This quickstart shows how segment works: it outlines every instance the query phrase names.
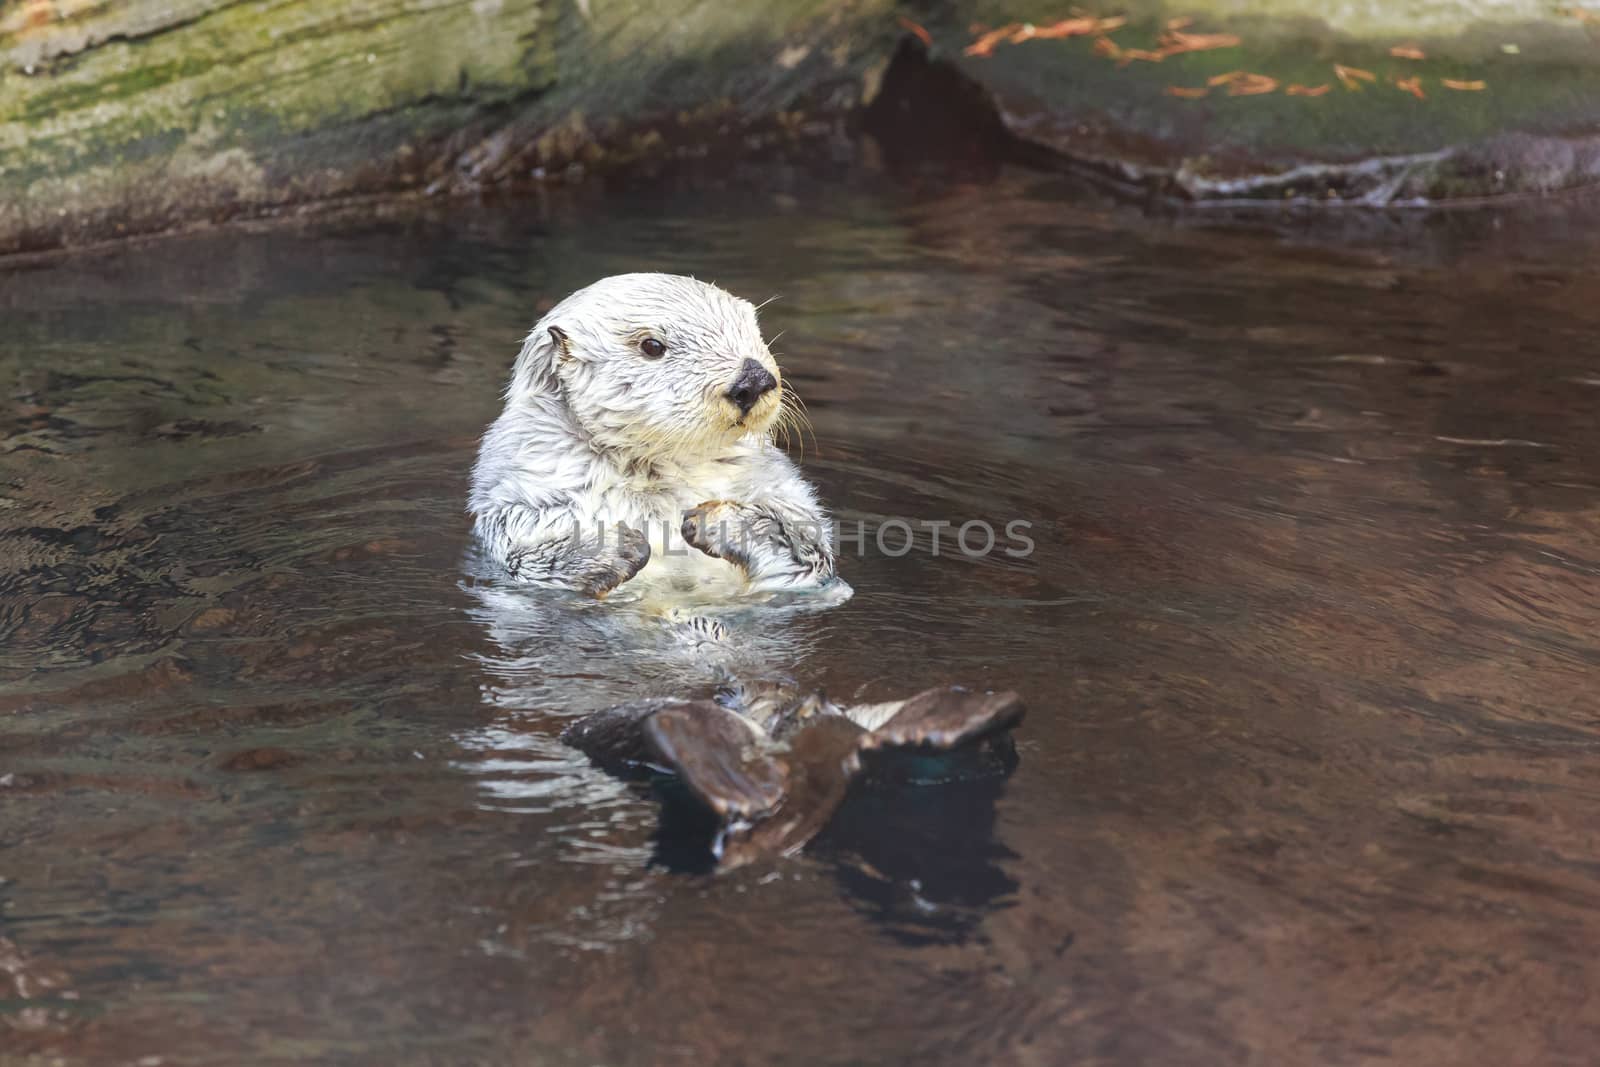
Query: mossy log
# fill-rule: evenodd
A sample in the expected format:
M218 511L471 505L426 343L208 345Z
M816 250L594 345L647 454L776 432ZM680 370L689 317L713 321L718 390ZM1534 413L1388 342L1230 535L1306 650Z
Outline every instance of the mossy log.
M887 0L788 0L759 4L711 0L0 0L0 253L50 247L353 196L480 185L606 152L646 151L666 144L673 127L724 125L811 107L847 108L858 101L867 67L885 57L898 30Z

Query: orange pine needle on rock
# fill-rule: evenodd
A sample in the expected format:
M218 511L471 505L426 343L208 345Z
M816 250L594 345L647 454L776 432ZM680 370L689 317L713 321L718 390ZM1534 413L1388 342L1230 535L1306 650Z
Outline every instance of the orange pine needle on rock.
M968 29L979 37L963 51L969 56L991 56L1000 42L1019 44L1031 40L1058 39L1110 32L1126 24L1126 18L1121 16L1106 18L1080 14L1045 26L1015 22L990 30L976 22ZM901 22L909 29L917 25L902 17Z
M1396 58L1416 60L1425 60L1426 56L1422 49L1414 44L1395 45L1389 49L1389 54Z
M1474 92L1486 89L1486 82L1481 80L1466 81L1441 78L1441 83L1444 87L1456 91L1465 91Z
M1123 50L1107 36L1098 36L1095 41L1093 49L1096 53L1109 58L1119 58Z
M993 54L995 46L1022 28L1022 23L1011 23L990 31L981 36L964 50L963 55L987 57Z
M1169 32L1160 38L1160 52L1167 56L1193 52L1206 51L1238 46L1241 42L1241 38L1231 34L1191 34L1179 32Z
M1121 50L1119 56L1119 66L1126 66L1135 61L1162 62L1166 57L1163 52L1129 48Z
M1426 100L1426 95L1421 85L1420 75L1405 79L1395 79L1394 84L1396 88L1414 95L1418 100Z
M1292 96L1319 97L1330 91L1331 85L1326 83L1313 87L1308 87L1302 84L1295 83L1288 86L1285 90L1286 95Z
M1280 84L1278 80L1265 75L1257 74L1247 74L1228 84L1228 96L1250 96L1268 94L1276 91Z
M1187 99L1198 99L1207 96L1210 89L1204 86L1198 87L1168 86L1165 90L1166 95Z
M1376 77L1372 72L1357 68L1351 68L1335 63L1333 67L1334 73L1343 86L1350 91L1361 91L1360 81L1376 82Z
M1100 20L1091 16L1066 19L1044 27L1035 27L1031 36L1036 39L1059 39L1091 34L1098 31Z
M1228 87L1228 96L1249 96L1267 94L1275 91L1280 84L1278 80L1265 75L1236 70L1208 78L1208 87L1224 85Z
M1100 18L1092 16L1079 16L1041 27L1026 23L1008 39L1014 44L1031 39L1060 39L1097 33L1106 33L1126 25L1126 17Z
M931 35L923 26L904 16L899 16L898 21L900 26L917 37L925 45L930 47L934 44Z

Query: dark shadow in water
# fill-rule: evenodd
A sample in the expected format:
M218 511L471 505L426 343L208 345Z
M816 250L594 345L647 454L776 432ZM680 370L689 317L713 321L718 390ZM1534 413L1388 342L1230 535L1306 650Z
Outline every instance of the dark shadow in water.
M713 872L718 865L713 849L716 838L722 827L721 821L710 810L695 800L680 780L671 777L659 776L651 780L651 790L660 807L660 820L652 842L651 865L678 874L704 875Z
M964 751L919 753L909 750L864 753L864 772L828 825L805 850L834 866L841 885L860 909L886 923L891 934L910 943L958 941L969 934L984 915L1018 887L998 864L1015 854L994 840L996 803L1019 760L1013 740L1006 734ZM722 824L677 778L643 772L625 777L645 781L660 806L660 821L652 842L651 865L679 874L705 874L716 870L715 841Z
M1015 745L1008 734L969 750L924 754L908 751L869 753L865 773L828 827L811 846L812 853L834 864L835 876L855 907L874 918L891 937L906 944L958 943L973 935L986 915L1009 904L1019 885L1001 865L1017 856L995 839L996 804L1018 762Z

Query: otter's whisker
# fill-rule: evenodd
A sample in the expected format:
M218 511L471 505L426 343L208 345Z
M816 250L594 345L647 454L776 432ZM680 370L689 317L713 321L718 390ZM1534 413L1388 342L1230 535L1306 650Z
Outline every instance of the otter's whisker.
M808 409L802 397L794 390L792 386L786 386L785 393L800 410L808 415Z
M802 406L800 413L800 418L803 424L805 431L811 435L813 447L820 455L820 446L817 440L813 422L807 410Z
M813 451L820 452L820 447L817 442L810 418L803 407L791 407L791 417L801 442L802 454L804 454L804 440L806 435L810 434Z
M778 430L778 436L782 443L782 450L789 451L794 445L794 420L789 412L789 405L779 405L778 412L778 418L773 423L774 429Z
M804 456L804 435L810 433L813 449L820 452L811 418L803 400L794 389L785 382L782 398L785 413L800 437Z
M791 405L785 405L784 418L786 425L792 433L797 445L801 458L804 459L806 454L805 431L803 417L799 411Z
M772 423L772 430L775 443L786 452L790 450L792 442L791 431L792 427L791 410L780 395L778 411Z

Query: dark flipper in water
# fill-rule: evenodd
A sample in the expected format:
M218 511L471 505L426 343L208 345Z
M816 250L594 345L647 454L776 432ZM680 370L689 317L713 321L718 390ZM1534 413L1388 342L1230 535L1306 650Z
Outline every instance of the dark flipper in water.
M956 688L928 689L903 702L840 710L819 694L777 702L777 711L751 706L759 722L714 700L659 699L638 701L597 712L570 726L561 737L611 772L649 768L674 772L697 802L714 814L721 824L713 845L723 866L735 866L762 856L788 854L801 848L825 826L844 799L852 779L860 772L862 752L889 749L936 751L964 748L1019 724L1025 709L1016 693L987 694Z
M631 772L643 772L656 763L657 757L648 745L643 728L645 722L660 711L681 706L687 702L676 698L651 698L615 706L588 714L565 728L560 736L562 742L580 750L598 766L614 774L625 775Z
M745 824L728 824L716 845L722 865L729 868L765 856L790 854L800 849L825 826L844 799L851 781L860 770L860 750L865 731L841 716L825 716L791 736L788 751L773 757L784 767L788 786L779 806L765 818Z
M644 738L660 764L676 771L693 794L726 822L745 821L763 818L784 800L789 773L784 765L760 751L761 736L754 727L737 714L708 699L663 708L643 723Z
M863 748L922 747L934 749L951 749L1018 725L1026 714L1023 702L1016 692L980 693L956 687L929 689L912 697L885 723L868 733L863 742Z

